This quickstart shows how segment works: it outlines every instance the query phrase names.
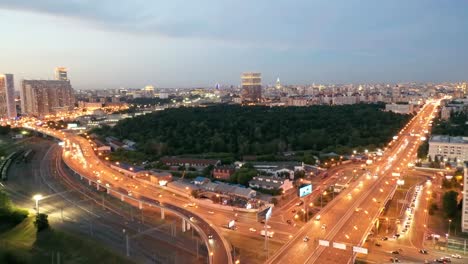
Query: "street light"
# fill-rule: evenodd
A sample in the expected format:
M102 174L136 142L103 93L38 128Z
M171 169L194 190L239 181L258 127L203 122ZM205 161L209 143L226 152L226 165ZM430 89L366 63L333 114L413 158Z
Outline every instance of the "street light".
M34 201L35 199L36 205L36 210L38 215L39 213L39 200L43 199L43 196L41 194L37 194L32 197L33 199Z

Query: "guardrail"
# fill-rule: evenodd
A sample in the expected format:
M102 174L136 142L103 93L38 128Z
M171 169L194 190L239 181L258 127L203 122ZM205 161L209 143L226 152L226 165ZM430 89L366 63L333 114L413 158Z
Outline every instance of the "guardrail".
M209 241L207 235L202 231L200 227L192 222L189 218L182 214L176 211L163 206L156 200L152 201L145 199L141 200L134 197L129 196L126 194L105 186L93 179L91 179L83 175L78 172L71 166L67 163L66 159L62 159L67 167L76 174L92 183L95 183L96 185L109 190L109 195L116 194L121 197L126 197L124 198L128 200L132 200L141 204L146 204L152 207L160 208L161 209L166 210L176 215L182 219L186 221L195 228L202 238L209 253ZM212 259L208 256L209 263L212 263Z
M177 211L161 205L156 203L153 203L147 200L141 200L134 197L129 196L128 194L122 193L105 186L97 181L79 173L68 164L66 160L62 158L66 166L75 173L81 177L86 179L90 182L107 189L111 191L108 193L112 195L112 192L119 195L121 197L125 197L129 200L137 201L140 204L147 204L151 206L166 210L176 215L188 223L195 228L202 238L209 253L210 251L209 240L207 236L200 227L191 221L190 222L190 218L181 213ZM232 264L231 248L227 241L219 233L213 226L211 226L218 234L225 249L227 254L228 260L228 264ZM57 136L46 131L36 130L31 127L23 127L26 129L32 130L49 136L57 139L61 140L63 139ZM212 257L208 256L209 263L213 263ZM177 207L175 204L171 206Z

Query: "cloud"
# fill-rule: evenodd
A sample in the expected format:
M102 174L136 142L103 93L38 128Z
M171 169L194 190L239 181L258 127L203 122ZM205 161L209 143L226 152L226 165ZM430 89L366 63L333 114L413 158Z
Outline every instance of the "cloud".
M224 0L220 1L204 0L189 1L185 0L157 1L129 0L0 0L0 8L33 12L75 19L100 29L152 36L163 36L173 38L219 41L252 48L273 48L277 50L299 49L328 52L353 52L357 54L376 54L380 52L418 50L419 43L434 37L432 32L446 34L454 29L453 16L465 26L467 20L460 11L468 8L467 4L453 3L448 7L436 0L403 0L383 1L367 0L363 1L353 0L340 1L324 0L257 0L253 1L243 0ZM445 37L454 37L454 33Z

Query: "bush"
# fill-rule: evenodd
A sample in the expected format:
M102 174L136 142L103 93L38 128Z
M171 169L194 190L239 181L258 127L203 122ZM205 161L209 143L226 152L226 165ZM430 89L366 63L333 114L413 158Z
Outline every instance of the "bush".
M37 229L37 232L40 232L49 228L48 217L48 215L43 213L40 213L36 215L36 219L34 223Z
M7 251L2 254L4 255L0 257L0 263L17 264L27 263L27 261L26 261L12 251Z
M17 224L23 221L28 215L28 211L23 209L16 209L10 213L10 220L16 224Z

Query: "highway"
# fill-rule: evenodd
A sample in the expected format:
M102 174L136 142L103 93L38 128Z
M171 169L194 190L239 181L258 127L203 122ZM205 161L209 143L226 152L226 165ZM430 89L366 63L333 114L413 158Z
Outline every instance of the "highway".
M130 239L130 252L131 260L144 263L158 261L162 261L166 263L177 263L181 261L188 261L195 262L196 256L195 244L182 237L171 237L160 223L153 224L143 223L139 219L131 217L127 208L123 208L120 201L106 197L101 193L89 190L87 187L76 182L61 164L61 149L51 141L38 138L32 138L28 148L34 149L36 153L32 161L27 163L19 162L14 162L9 171L9 181L4 184L5 190L17 205L33 209L34 202L30 199L33 194L40 193L45 197L40 202L40 211L48 214L51 225L55 228L76 232L102 242L122 255L125 255L125 235L121 232L124 228L131 238L145 230L153 230L151 233L147 232L136 239ZM179 252L175 255L169 252ZM137 242L142 244L137 246Z
M427 103L423 108L399 133L397 138L390 142L388 148L384 153L381 160L376 162L369 171L371 173L360 176L359 180L353 183L336 198L329 203L320 213L321 217L320 221L313 221L308 223L287 243L269 259L267 263L351 263L353 257L352 246L362 245L375 219L381 212L386 201L392 194L396 187L396 177L392 177L392 172L402 172L406 167L408 162L412 161L420 142L420 137L412 136L417 134L424 135L432 118L437 105L440 101ZM330 247L318 246L318 239L329 241ZM333 248L333 241L344 245L346 249ZM305 236L311 239L307 242L302 241Z
M112 190L129 191L131 191L131 195L120 195L115 191L111 191L111 194L116 195L135 207L140 206L133 198L146 197L155 201L170 210L165 210L166 215L172 210L176 213L195 220L196 221L186 221L187 226L198 227L203 231L200 234L208 244L209 258L211 263L232 263L229 243L220 234L218 228L214 225L207 222L193 211L185 210L182 205L188 203L187 199L168 194L162 195L161 189L148 185L143 184L137 180L125 176L105 165L97 156L94 152L91 142L82 137L60 131L41 128L30 125L26 127L52 136L66 142L62 157L69 167L81 175L85 175L90 179L99 180L103 186L107 183L110 184ZM209 242L207 238L208 235L212 235L214 239ZM182 221L179 221L179 225L182 226Z

